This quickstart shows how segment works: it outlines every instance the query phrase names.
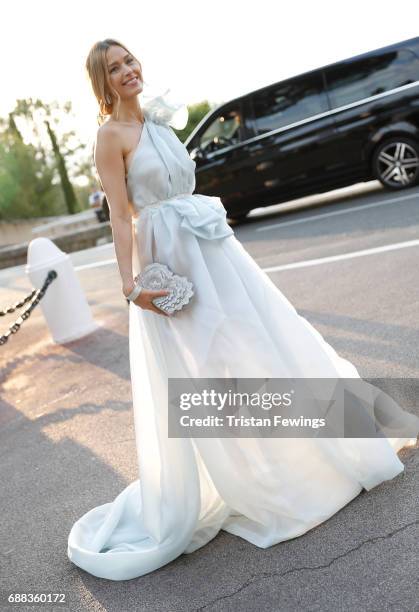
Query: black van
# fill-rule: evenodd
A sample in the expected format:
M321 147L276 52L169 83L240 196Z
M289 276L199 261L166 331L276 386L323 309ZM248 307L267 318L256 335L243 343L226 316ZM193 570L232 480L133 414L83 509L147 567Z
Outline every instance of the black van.
M402 189L419 183L419 36L307 72L248 93L218 107L205 116L184 143L196 164L196 192L220 197L230 218L244 218L251 209L345 186L358 182L377 179L389 189Z

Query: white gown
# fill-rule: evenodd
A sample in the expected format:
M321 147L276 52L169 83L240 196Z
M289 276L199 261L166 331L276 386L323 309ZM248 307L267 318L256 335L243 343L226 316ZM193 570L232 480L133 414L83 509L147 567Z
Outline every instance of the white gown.
M195 296L183 310L168 318L129 304L129 349L139 476L112 501L91 509L73 524L68 540L68 556L75 565L96 576L113 580L133 579L159 568L184 553L190 553L209 542L222 529L263 548L303 534L330 517L360 493L398 475L405 468L396 453L400 448L416 444L416 438L343 439L213 438L169 438L167 419L167 377L232 377L360 378L354 365L339 356L308 321L302 317L245 250L226 221L226 212L219 198L195 194L195 164L171 127L179 118L179 109L165 106L163 98L157 98L144 108L146 121L127 176L127 191L140 216L134 219L134 274L153 261L165 263L174 271L189 278L195 285Z

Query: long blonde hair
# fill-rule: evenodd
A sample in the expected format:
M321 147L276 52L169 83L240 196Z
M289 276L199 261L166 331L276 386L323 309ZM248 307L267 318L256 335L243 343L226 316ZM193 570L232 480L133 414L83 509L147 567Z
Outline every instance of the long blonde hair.
M116 117L118 118L120 103L120 97L118 93L112 86L109 79L106 56L106 51L112 46L116 45L121 47L127 51L138 62L140 66L141 81L143 81L141 64L138 60L125 45L114 39L108 38L97 42L93 45L88 54L85 66L93 91L99 105L99 112L97 116L98 124L102 125L113 112L116 98Z

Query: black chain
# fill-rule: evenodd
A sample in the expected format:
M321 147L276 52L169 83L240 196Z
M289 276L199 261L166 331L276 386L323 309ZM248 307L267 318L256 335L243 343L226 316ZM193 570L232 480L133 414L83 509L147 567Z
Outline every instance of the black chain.
M0 315L4 315L12 312L16 309L23 306L27 302L34 298L30 304L22 313L15 322L11 325L6 333L0 336L0 345L5 344L9 338L10 335L16 333L19 329L24 320L28 319L32 311L42 298L46 292L49 285L57 276L57 272L54 270L50 270L41 288L33 290L29 295L19 302L0 312Z
M20 301L16 302L16 303L3 310L0 310L0 316L4 316L10 313L12 313L17 309L23 306L26 302L30 301L37 291L35 288L31 293Z

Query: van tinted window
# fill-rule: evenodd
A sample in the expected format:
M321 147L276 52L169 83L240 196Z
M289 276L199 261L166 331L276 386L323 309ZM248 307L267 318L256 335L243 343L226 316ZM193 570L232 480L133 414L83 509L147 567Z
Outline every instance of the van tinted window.
M332 108L336 108L401 86L419 80L419 61L411 51L402 49L397 51L393 51L351 62L345 63L325 69Z
M310 117L328 110L327 104L323 89L321 74L317 72L313 74L299 77L280 83L254 95L253 100L255 127L258 134L262 134Z
M209 124L199 138L199 146L204 149L210 142L213 148L222 148L229 145L238 144L240 141L240 129L242 124L241 111L236 107L229 107L228 109L224 109L214 116Z

